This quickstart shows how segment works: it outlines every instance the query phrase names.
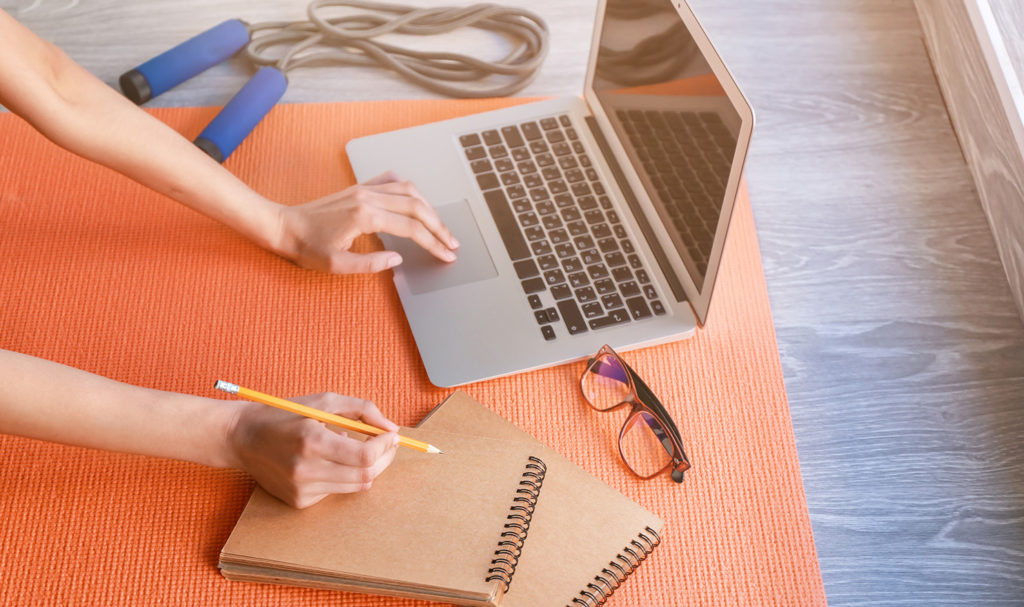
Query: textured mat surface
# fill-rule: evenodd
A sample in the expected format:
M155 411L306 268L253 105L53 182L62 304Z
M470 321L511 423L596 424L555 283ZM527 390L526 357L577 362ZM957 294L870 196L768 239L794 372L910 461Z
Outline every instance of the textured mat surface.
M330 390L372 399L396 422L410 426L450 392L429 385L388 274L369 276L330 276L304 271L248 243L228 229L108 171L60 150L13 116L0 114L0 346L144 386L211 396L214 380L224 378L283 396ZM620 464L614 443L622 417L592 413L578 398L579 363L466 386L465 391L667 520L663 544L609 602L615 605L823 605L825 601L803 490L752 216L745 194L736 212L708 325L691 340L625 354L675 417L695 467L684 484L634 480ZM216 571L216 558L253 486L243 473L169 461L93 451L0 436L0 598L12 604L138 604L413 605L419 603L350 594L227 582ZM351 137L513 104L513 100L392 102L278 106L227 163L229 168L262 193L287 204L304 201L353 184L343 145ZM153 113L191 139L216 114L213 108L158 109ZM366 250L380 245L367 237L358 244Z

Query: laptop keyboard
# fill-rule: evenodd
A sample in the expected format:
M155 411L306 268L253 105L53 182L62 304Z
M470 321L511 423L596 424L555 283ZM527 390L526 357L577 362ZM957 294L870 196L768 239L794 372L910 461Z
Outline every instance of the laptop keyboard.
M529 304L546 340L555 339L554 323L563 322L569 335L615 326L667 313L645 267L567 115L560 115L460 136L460 142L509 254ZM548 291L557 305L546 307L539 294Z

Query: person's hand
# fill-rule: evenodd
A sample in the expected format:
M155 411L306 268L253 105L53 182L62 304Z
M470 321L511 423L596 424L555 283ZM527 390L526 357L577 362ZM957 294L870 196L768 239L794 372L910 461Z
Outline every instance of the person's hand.
M389 172L365 182L320 199L295 206L285 206L281 208L279 253L302 267L334 273L365 273L382 271L400 264L402 260L398 252L384 251L363 254L353 253L350 248L357 237L364 234L382 232L411 239L439 259L446 262L454 261L458 242L440 220L435 210L420 194L412 184Z
M233 453L236 466L246 471L267 491L293 507L304 508L314 504L331 494L356 492L368 489L374 480L392 461L398 444L397 426L382 415L372 402L331 393L322 393L293 399L298 402L353 419L390 431L363 442L331 430L320 422L270 407L253 403L239 403L240 408L229 435L230 449Z

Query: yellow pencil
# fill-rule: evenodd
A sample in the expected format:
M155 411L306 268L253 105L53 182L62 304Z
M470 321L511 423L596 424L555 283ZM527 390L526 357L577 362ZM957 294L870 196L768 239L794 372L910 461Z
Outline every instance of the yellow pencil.
M365 423L322 411L318 409L283 399L223 381L218 380L215 385L216 389L245 398L252 401L271 406L309 418L349 430L373 436L384 434L385 430ZM434 446L418 440L400 436L399 444L428 454L444 454L441 450Z

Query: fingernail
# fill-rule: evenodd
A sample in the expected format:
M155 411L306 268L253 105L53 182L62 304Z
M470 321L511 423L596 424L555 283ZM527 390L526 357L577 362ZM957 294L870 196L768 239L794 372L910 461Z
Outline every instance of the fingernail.
M392 442L392 446L396 446L399 444L400 440L398 435L396 434L393 438Z
M402 258L399 254L394 254L387 257L386 263L386 268L392 268L402 263Z
M455 253L451 251L444 251L442 254L442 258L446 261L451 262L455 261L456 257Z
M453 236L451 238L450 236L450 241L449 246L452 248L458 248L460 245L459 241Z

